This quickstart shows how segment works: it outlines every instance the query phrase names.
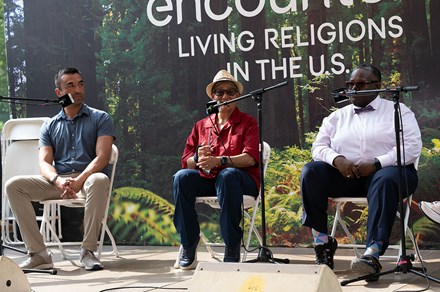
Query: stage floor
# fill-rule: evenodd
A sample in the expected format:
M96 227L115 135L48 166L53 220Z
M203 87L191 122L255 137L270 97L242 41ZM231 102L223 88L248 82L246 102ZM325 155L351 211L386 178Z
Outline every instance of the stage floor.
M178 247L149 246L142 247L136 246L119 246L120 254L119 258L109 254L103 255L102 259L105 269L100 271L90 272L78 267L78 261L76 257L69 260L63 260L57 249L52 249L55 266L58 274L54 275L42 273L26 273L25 276L34 292L66 292L73 291L77 292L122 291L173 291L185 291L197 283L192 283L193 271L184 271L173 268L178 251ZM352 283L342 287L342 291L370 291L374 290L389 291L397 291L420 290L426 288L428 283L425 278L413 273L396 274L392 273L381 277L378 282L370 283L363 281ZM312 248L270 248L275 258L287 258L291 261L290 265L314 265L314 252ZM353 250L340 248L336 251L334 272L339 282L356 277L349 269L350 262L354 257ZM440 250L421 250L425 266L428 270L429 275L440 279ZM214 263L219 262L210 256L205 247L201 246L198 253L199 262L209 262ZM24 256L16 251L5 249L3 254L17 263ZM382 259L381 262L385 272L395 268L395 262L390 259ZM431 286L428 291L440 291L440 285L430 280ZM301 284L296 276L297 287L290 287L287 291L301 291ZM397 250L390 250L388 254L397 255ZM414 260L414 266L420 266L420 262ZM252 254L247 259L256 258ZM110 250L110 246L106 246L105 250ZM224 266L228 264L220 263Z

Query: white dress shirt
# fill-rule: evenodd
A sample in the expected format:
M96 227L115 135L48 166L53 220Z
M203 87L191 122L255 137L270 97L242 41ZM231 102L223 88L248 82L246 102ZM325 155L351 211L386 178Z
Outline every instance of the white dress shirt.
M367 111L356 114L354 112L355 107L351 104L337 110L324 118L315 142L313 143L312 152L313 159L317 161L324 161L331 165L337 156L343 156L357 165L362 162L369 163L374 163L374 157L378 159L383 167L397 165L396 138L394 127L394 102L389 100L383 99L378 96L369 104L375 109L372 111ZM416 162L421 153L422 142L420 130L414 114L406 105L400 103L401 114L403 127L402 126L403 137L400 135L400 143L404 145L404 150L401 148L402 165L407 165Z

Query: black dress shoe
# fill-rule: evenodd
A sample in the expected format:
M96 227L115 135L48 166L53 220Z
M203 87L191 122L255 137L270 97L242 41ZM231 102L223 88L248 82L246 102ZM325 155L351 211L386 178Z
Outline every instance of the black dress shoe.
M316 245L314 248L316 256L315 264L319 265L324 264L328 266L332 269L334 268L334 261L333 259L338 246L338 245L337 241L333 238L334 237L328 236L328 242L322 245Z
M191 270L196 268L197 264L197 250L200 238L194 244L188 247L186 247L182 246L182 253L179 261L179 265L182 270Z
M361 276L362 276L379 273L381 271L382 267L378 259L375 257L371 255L365 255L360 258L358 258L354 259L351 263L351 270ZM373 282L378 281L379 277L380 276L375 276L370 278L366 279L367 282Z
M239 262L240 260L240 244L239 244L235 246L228 246L228 244L225 248L224 262Z

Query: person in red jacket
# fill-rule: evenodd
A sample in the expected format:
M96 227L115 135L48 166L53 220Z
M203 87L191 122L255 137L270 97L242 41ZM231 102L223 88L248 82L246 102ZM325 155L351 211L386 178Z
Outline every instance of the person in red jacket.
M200 228L195 207L196 196L217 196L221 207L220 216L220 224L222 237L226 245L225 250L224 262L238 262L240 258L240 249L243 232L240 226L242 211L243 194L258 196L260 183L259 166L259 148L258 125L256 119L238 109L236 101L219 107L218 113L213 113L196 123L187 139L182 158L182 168L173 176L173 187L175 207L174 224L180 236L183 249L179 264L181 269L193 269L197 266L196 252L199 241ZM210 99L221 103L238 98L243 91L243 85L239 82L226 70L221 70L215 76L212 82L207 85L206 92Z

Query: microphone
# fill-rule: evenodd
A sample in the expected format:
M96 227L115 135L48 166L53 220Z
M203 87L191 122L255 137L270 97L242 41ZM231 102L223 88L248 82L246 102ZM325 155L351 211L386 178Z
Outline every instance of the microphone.
M349 98L347 95L347 88L339 88L332 91L331 90L331 94L334 99L336 103L340 103L348 100Z
M214 101L214 100L212 101L208 101L206 104L207 109L206 110L207 115L209 115L213 113L218 113L219 111L219 106L217 106L221 103L218 101Z
M63 108L74 103L74 100L71 94L69 93L58 98L59 101L58 102Z
M403 86L405 87L401 87L387 88L385 92L402 92L406 93L406 92L419 90L419 86Z
M341 88L333 90L331 93L336 103L339 103L345 101L351 96L360 96L383 93L388 93L397 94L401 92L407 93L406 92L419 90L419 86L406 86L404 87L395 87L382 89L364 90L348 90L345 88Z

